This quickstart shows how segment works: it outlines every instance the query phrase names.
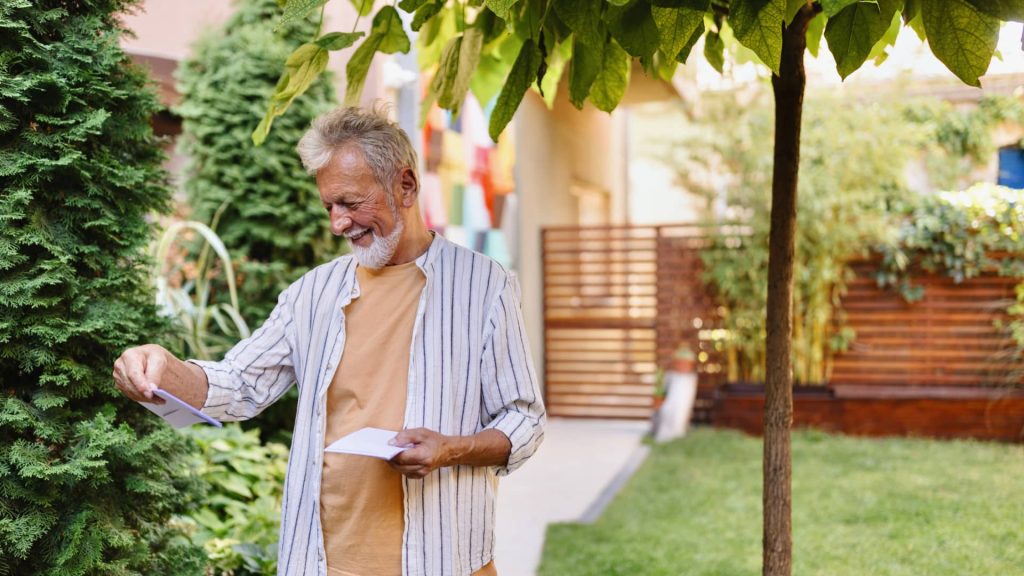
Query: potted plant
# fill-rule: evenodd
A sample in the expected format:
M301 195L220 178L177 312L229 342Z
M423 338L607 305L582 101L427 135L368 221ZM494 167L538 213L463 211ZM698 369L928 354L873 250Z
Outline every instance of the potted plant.
M665 442L685 435L691 419L696 397L698 375L696 369L697 358L689 345L681 344L674 352L667 371L660 370L655 393L655 406L659 407L655 413L653 438L657 442Z
M673 353L672 359L670 365L670 369L675 372L682 373L691 373L696 371L696 356L689 344L683 343L678 346Z
M666 391L665 378L665 370L659 368L656 373L655 386L652 396L652 407L655 414L659 411L665 400L667 389Z

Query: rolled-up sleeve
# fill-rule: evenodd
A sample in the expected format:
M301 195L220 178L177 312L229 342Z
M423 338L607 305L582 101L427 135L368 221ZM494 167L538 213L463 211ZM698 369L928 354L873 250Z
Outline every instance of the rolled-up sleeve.
M513 276L508 281L489 311L489 319L486 327L481 371L483 404L488 419L484 429L495 429L505 433L513 447L506 465L495 468L499 477L511 473L533 455L543 440L546 414L523 326L518 284Z
M209 386L208 393L202 412L220 420L229 421L245 420L257 415L283 395L295 382L292 332L294 328L289 289L280 294L276 307L262 326L227 352L223 360L218 362L195 360L188 360L203 369L207 376Z

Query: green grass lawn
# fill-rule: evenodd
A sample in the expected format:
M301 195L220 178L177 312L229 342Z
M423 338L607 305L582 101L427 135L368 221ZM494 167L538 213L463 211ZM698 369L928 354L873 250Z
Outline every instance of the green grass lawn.
M1024 447L963 441L949 442L902 439L859 439L801 430L793 436L793 500L794 575L917 575L1024 575ZM653 448L649 458L595 525L559 524L549 527L540 570L541 575L746 575L761 574L761 440L734 432L697 428L682 440Z

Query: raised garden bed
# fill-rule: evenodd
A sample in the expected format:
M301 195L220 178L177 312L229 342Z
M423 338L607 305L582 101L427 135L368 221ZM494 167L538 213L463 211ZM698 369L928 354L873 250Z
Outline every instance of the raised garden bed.
M939 438L967 438L1019 442L1024 441L1024 389L939 386L881 386L836 384L828 387L794 387L794 427L809 427L828 431L861 436L917 436ZM716 427L738 429L754 435L762 434L763 425L764 395L763 385L733 384L719 387L715 392L711 420Z

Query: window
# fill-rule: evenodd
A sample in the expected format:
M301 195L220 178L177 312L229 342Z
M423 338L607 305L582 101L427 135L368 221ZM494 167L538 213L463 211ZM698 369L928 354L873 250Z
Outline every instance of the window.
M1024 189L1024 148L1018 147L1004 147L999 150L999 167L997 184L1017 189Z

